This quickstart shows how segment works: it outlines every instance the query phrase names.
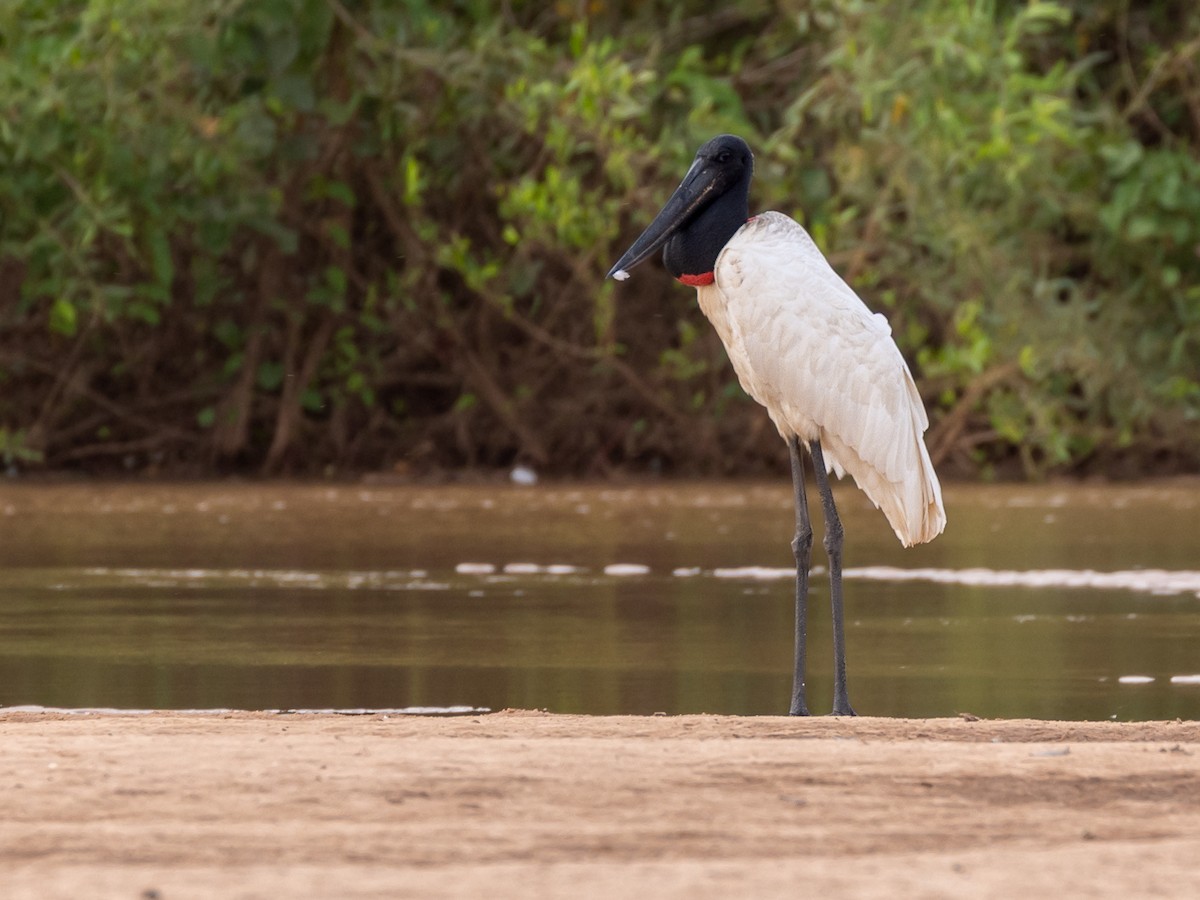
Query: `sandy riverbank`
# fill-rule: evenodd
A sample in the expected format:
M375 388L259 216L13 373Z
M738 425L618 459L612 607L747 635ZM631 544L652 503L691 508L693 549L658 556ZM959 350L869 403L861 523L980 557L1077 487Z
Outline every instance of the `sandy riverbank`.
M460 718L312 715L155 713L131 715L0 712L0 778L6 798L0 824L0 894L6 898L497 897L1039 897L1200 897L1200 723L1062 723L1031 721L564 716L515 711Z

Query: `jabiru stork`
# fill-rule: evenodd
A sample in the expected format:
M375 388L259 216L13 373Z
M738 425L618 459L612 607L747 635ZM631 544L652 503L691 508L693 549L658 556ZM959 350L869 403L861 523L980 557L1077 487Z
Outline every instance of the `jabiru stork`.
M813 534L808 511L801 447L810 453L825 520L824 544L829 564L835 665L833 715L855 715L847 694L842 584L843 532L830 486L829 473L848 474L884 514L904 547L929 541L942 532L946 522L940 486L923 438L929 420L910 372L883 315L873 313L834 270L803 227L779 211L749 216L748 201L754 156L744 139L722 134L702 145L685 177L653 221L607 274L620 281L661 247L666 270L682 283L696 288L699 305L721 339L743 389L763 406L789 447L797 528L792 544L796 565L794 675L790 714L808 715L805 681L807 598Z

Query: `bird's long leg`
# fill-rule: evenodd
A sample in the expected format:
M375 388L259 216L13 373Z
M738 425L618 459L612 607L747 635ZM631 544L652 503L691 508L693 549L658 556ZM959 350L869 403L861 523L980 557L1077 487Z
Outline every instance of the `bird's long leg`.
M795 606L795 640L794 673L790 715L809 715L806 702L806 630L808 582L813 534L808 511L804 480L803 462L799 439L793 435L788 441L793 481L796 522L796 531L792 544L796 565Z
M822 501L825 524L824 544L829 560L829 565L835 661L833 715L857 715L848 701L846 671L842 579L842 549L844 532L835 506L822 450L819 441L815 440L808 445L814 464L814 473Z

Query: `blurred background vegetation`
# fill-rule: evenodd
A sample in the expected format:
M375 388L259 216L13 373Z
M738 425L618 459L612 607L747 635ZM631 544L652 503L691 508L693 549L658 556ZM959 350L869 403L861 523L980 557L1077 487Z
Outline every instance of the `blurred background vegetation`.
M1193 0L1012 2L818 0L509 2L396 0L7 0L0 8L0 462L5 468L182 474L395 471L417 475L526 463L558 475L783 473L787 458L765 415L741 391L691 292L650 267L619 288L601 277L671 192L701 141L726 130L746 136L758 154L752 205L799 218L870 306L887 314L931 410L930 448L945 475L1001 477L1070 473L1129 476L1196 469L1200 453L1200 7Z

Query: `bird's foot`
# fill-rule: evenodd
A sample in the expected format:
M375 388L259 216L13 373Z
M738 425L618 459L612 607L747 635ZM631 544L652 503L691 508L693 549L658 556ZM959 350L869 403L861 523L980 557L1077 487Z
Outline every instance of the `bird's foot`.
M834 716L858 716L847 700L836 701L830 714Z

